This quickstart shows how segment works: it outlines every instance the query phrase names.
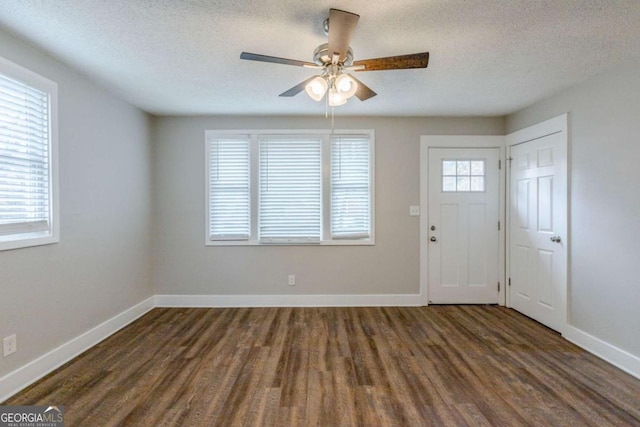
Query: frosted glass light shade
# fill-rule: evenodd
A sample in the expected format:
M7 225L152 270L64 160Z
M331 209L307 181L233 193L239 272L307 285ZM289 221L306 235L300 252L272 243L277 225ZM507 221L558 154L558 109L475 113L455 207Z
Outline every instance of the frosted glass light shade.
M341 74L336 78L335 85L339 93L346 99L347 99L353 96L357 90L358 86L356 81L348 74Z
M305 88L306 93L315 101L320 101L326 93L328 86L327 82L323 77L317 76L306 85Z
M336 106L344 105L347 101L347 100L337 89L333 88L332 87L329 91L328 99L329 105L333 107Z

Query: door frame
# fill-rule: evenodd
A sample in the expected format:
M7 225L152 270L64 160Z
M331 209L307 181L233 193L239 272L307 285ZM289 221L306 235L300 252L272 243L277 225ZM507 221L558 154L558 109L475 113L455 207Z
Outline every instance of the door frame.
M570 170L570 156L568 126L568 113L566 113L547 120L512 133L505 136L505 147L509 160L511 157L511 148L516 145L558 133L564 134L563 142L566 153L566 236L562 238L566 245L565 257L566 273L566 283L563 289L562 302L559 306L563 312L561 316L564 320L558 332L564 334L566 327L569 323L568 296L570 284L570 253L571 245L570 218L570 179L571 175ZM506 178L506 202L505 209L509 209L511 201L511 188L510 184L511 180L511 169L509 164L505 169L508 170ZM510 248L510 232L511 220L510 215L506 214L506 248ZM506 278L510 278L510 252L506 250L505 266ZM511 308L510 292L506 292L506 306Z
M428 216L429 180L429 148L436 148L494 148L499 150L499 160L502 166L499 171L499 220L501 225L499 239L498 267L500 288L498 295L498 305L505 305L506 301L505 270L506 225L505 218L506 207L505 194L505 136L501 135L482 136L478 135L421 135L420 140L420 251L420 299L421 305L425 306L429 304L428 289L428 247L428 228L429 220Z

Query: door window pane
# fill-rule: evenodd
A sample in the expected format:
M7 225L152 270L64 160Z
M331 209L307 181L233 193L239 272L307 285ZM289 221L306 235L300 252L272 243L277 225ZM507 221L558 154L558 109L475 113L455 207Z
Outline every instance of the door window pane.
M456 174L456 161L450 161L444 160L443 163L443 176L451 176L451 175L455 176Z
M484 176L484 161L482 160L474 160L476 161L471 161L471 175L476 176Z
M470 162L468 161L457 161L457 175L462 176L469 176L470 174Z
M475 192L482 192L486 189L484 188L485 178L481 176L474 176L472 177L471 178L471 186L470 191Z
M456 190L456 177L454 176L452 177L443 177L443 191L448 192L455 192Z
M461 192L466 192L470 191L470 182L469 177L462 176L458 176L457 179L457 186L456 191Z

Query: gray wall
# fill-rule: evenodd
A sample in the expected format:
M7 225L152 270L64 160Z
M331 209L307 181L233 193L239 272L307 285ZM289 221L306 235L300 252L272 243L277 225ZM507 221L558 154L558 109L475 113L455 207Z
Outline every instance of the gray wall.
M376 196L376 246L349 246L205 247L205 190L204 133L206 129L322 129L330 127L331 119L294 117L263 118L257 117L158 117L153 119L154 158L153 163L155 188L153 278L157 294L385 294L419 294L419 217L409 217L409 205L419 205L419 140L421 134L474 134L501 135L505 132L503 118L348 118L337 116L334 128L374 129L376 138L375 192ZM287 274L296 274L297 283L294 288L287 285Z
M150 248L150 127L147 115L103 90L69 68L0 30L0 55L58 83L59 97L59 152L61 224L61 241L57 244L0 252L0 338L17 332L18 352L0 360L0 377L64 343L152 295L149 258Z
M508 117L506 124L509 133L569 111L570 159L570 206L570 234L571 238L569 304L570 324L594 336L640 357L640 104L640 60L597 77Z

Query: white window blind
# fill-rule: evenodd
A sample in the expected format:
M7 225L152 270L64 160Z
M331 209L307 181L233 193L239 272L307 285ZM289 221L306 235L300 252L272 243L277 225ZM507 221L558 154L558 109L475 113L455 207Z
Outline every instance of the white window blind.
M322 188L321 138L317 136L298 136L294 137L269 135L261 137L259 148L260 153L259 198L259 241L265 243L284 243L288 242L305 243L317 243L321 240L322 196Z
M249 136L242 137L220 138L209 141L209 239L214 240L248 240L250 236L250 163Z
M370 145L368 136L334 136L331 140L331 235L332 239L366 239L370 237L371 202L370 197Z
M0 73L0 236L37 232L46 232L51 230L51 208L50 151L49 94Z

